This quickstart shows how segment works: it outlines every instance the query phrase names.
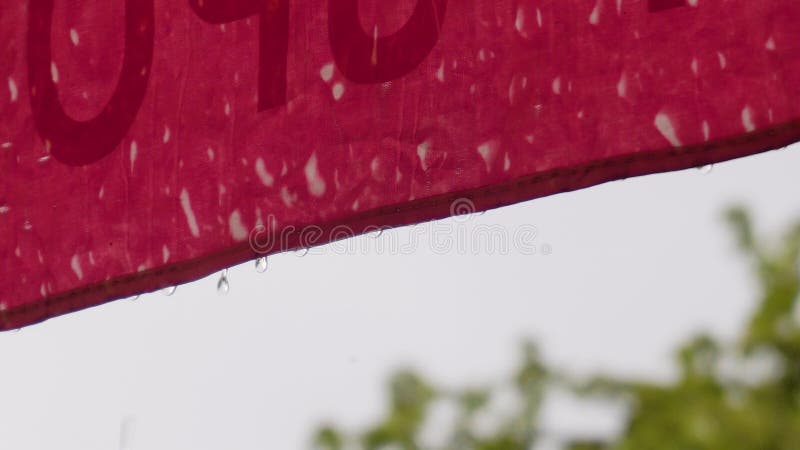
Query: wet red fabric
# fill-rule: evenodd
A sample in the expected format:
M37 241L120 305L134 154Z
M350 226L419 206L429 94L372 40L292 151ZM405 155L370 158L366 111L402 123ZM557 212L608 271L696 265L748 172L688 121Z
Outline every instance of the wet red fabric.
M396 226L444 217L461 208L482 210L626 177L703 165L784 146L800 138L800 4L795 0L750 1L740 0L247 0L3 1L0 10L0 257L0 329L15 328L114 299L192 280L256 256L329 241L376 226Z

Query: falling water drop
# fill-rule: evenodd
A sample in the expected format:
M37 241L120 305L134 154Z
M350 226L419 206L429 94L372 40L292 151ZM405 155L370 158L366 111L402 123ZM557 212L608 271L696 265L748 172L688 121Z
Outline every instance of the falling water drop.
M715 165L711 164L707 164L709 165L704 165L697 168L699 170L701 174L706 175L710 174L713 170Z
M124 450L132 448L131 442L135 426L135 417L130 416L123 418L120 424L120 430L119 449Z
M217 284L217 290L218 294L222 295L226 295L229 291L230 287L230 284L227 277L228 269L224 269L222 272Z
M161 291L163 295L167 296L171 296L176 292L177 286L173 286L165 288Z
M263 256L256 259L255 264L256 271L259 273L264 273L268 270L268 265L267 257Z

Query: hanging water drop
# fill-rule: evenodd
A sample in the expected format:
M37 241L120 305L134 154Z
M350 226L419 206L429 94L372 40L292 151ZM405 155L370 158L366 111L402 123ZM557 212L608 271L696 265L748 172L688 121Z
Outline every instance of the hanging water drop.
M255 261L255 267L257 272L260 273L264 273L267 271L268 265L267 256L263 256L258 258Z
M131 296L131 301L135 301L139 299L140 298L140 294L138 294L136 295L132 297Z
M163 295L167 296L171 296L176 292L177 286L173 286L165 288L161 291Z
M309 254L310 248L306 247L307 248L304 248L296 250L296 253L297 251L299 257L303 257Z
M228 269L224 269L222 272L217 284L217 290L218 294L222 295L226 295L229 291L230 287L230 284L227 277Z
M706 175L710 174L712 172L714 168L714 164L707 164L709 165L704 165L697 168L697 170L699 170L701 174Z

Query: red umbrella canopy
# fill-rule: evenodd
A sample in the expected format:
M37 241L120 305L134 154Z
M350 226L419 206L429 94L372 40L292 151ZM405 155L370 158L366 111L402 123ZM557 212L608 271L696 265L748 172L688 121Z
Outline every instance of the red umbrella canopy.
M709 164L784 146L800 137L800 3L793 0L758 2L739 0L476 0L471 2L440 0L191 0L187 2L128 0L120 2L32 0L6 5L0 12L0 78L8 88L0 97L0 236L0 329L15 328L103 302L189 281L233 264L275 252L316 245L382 227L397 226L496 207L626 177Z

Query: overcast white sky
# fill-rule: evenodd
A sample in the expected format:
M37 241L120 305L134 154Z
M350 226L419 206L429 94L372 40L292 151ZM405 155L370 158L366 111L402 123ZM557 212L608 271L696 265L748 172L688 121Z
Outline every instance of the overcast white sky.
M415 365L437 382L452 385L492 381L507 375L516 361L519 340L525 336L536 338L551 363L582 374L602 370L623 374L663 378L671 376L671 350L692 331L706 329L731 338L754 303L755 286L720 217L724 206L741 201L754 209L761 232L775 233L800 215L797 180L800 173L800 146L718 165L707 176L693 170L627 180L492 211L466 222L445 221L457 231L481 225L500 225L510 232L532 224L537 230L535 255L453 251L439 255L426 245L432 226L422 224L420 248L411 254L313 252L303 258L291 253L271 258L268 273L258 274L251 263L230 270L231 291L227 296L217 295L217 275L179 288L173 297L150 293L136 301L120 301L0 336L0 449L108 450L120 448L120 427L125 422L127 449L305 449L314 425L327 418L352 426L374 418L382 411L384 377L395 367ZM580 420L581 408L568 407L549 414L550 427L572 429ZM378 238L409 242L413 227L390 231ZM374 247L374 237L361 237L359 249ZM542 246L549 246L553 254L542 255Z

